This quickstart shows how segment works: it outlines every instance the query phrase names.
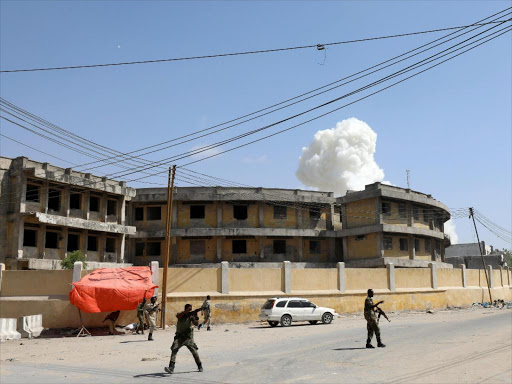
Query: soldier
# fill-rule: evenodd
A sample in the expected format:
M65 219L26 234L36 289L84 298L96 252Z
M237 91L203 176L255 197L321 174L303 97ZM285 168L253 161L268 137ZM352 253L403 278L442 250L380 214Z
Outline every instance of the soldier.
M106 317L103 321L104 322L108 320L109 320L109 324L108 322L109 328L109 333L110 335L114 335L115 327L115 323L119 317L120 311L114 311L116 312L112 312L108 315Z
M146 299L144 296L143 299L141 303L137 306L137 315L139 322L138 326L137 327L136 333L139 334L139 330L141 330L143 335L144 335L144 309L146 303Z
M165 367L165 371L171 374L174 372L176 356L179 350L182 346L186 346L192 354L198 367L198 372L203 372L202 364L198 352L198 348L193 337L193 327L198 325L198 320L197 314L198 310L192 312L192 307L190 304L186 304L183 312L177 314L178 321L176 327L176 332L174 341L171 347L172 352L169 364L169 367Z
M157 296L152 296L149 303L147 301L144 307L144 312L148 322L149 326L149 332L148 341L152 341L154 340L152 336L154 329L155 331L156 325L156 315L159 309L159 307L158 309L159 304L156 304Z
M210 299L210 295L207 295L206 299L203 303L201 307L201 311L203 316L203 323L198 326L198 330L199 330L206 325L207 327L207 331L210 331L211 329L210 325L211 319Z
M364 309L364 316L367 322L367 337L366 348L374 348L371 342L374 332L377 339L378 347L385 347L385 345L381 342L380 331L375 310L380 303L381 305L385 301L380 301L373 305L373 299L374 293L372 289L368 289L367 293L368 295L365 300Z

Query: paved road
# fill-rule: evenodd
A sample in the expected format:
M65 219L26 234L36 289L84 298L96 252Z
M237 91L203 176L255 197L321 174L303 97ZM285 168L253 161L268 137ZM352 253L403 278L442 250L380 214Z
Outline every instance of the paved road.
M196 332L196 339L205 369L203 373L195 372L195 364L189 352L185 348L178 354L176 374L171 376L162 371L168 360L173 330L157 332L153 343L134 335L29 340L3 343L0 348L0 380L2 384L34 382L41 383L98 382L105 383L152 382L199 383L329 383L333 382L368 383L512 383L512 310L474 310L444 311L433 314L419 313L392 314L392 323L380 323L386 348L370 350L364 348L366 329L362 315L339 318L331 325L297 325L287 328L273 328L257 323L241 325L217 325L212 332Z

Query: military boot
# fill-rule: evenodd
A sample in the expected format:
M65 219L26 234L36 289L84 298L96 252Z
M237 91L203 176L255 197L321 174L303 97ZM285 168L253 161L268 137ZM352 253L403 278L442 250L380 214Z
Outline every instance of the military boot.
M170 362L169 365L169 367L165 367L165 371L170 374L173 374L174 372L175 364L174 362Z
M366 346L366 348L376 348L371 344L371 340L369 339L367 339Z
M201 363L199 364L198 365L198 372L203 372L203 368Z
M150 332L148 337L148 341L154 341L153 336L152 338L152 333Z
M376 346L383 348L387 346L380 341L382 340L378 340L378 345Z

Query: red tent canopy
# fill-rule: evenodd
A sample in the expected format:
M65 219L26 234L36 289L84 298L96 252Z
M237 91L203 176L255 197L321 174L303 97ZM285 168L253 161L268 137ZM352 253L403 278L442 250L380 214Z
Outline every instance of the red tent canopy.
M141 302L143 297L149 298L153 296L154 290L158 286L152 283L152 272L150 267L127 267L129 268L98 269L85 276L78 282L73 283L73 287L69 295L69 299L71 303L84 312L93 313L136 309L137 305Z

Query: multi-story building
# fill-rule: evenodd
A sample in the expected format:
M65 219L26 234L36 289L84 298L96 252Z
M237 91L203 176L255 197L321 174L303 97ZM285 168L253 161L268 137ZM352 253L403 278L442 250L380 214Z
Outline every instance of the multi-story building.
M443 232L443 224L450 216L448 208L429 195L379 183L366 186L364 191L350 192L336 199L331 192L258 188L206 187L175 187L173 209L171 215L171 243L170 264L195 264L228 262L270 262L285 261L319 263L345 262L348 267L379 267L391 262L398 266L426 266L433 261L444 266L444 249L450 240ZM151 261L163 261L166 250L165 234L167 210L167 188L144 188L135 190L126 187L125 183L65 169L19 157L15 159L0 158L0 260L13 268L52 268L71 251L80 249L91 263L113 262L146 265Z
M337 231L341 229L341 223L334 213L336 200L331 193L297 190L249 188L201 187L175 188L171 230L172 240L172 249L170 260L173 264L192 263L211 263L225 261L256 262L260 261L333 262L341 258L341 243L336 247ZM137 234L130 236L129 259L138 264L145 264L149 261L161 259L165 245L165 221L167 209L167 188L137 189L137 194L130 204L130 222L137 227Z
M343 258L348 266L371 267L384 265L389 262L393 262L396 266L426 266L430 261L444 262L444 248L450 244L449 238L444 232L444 224L450 217L449 209L430 195L410 190L378 183L367 185L363 191L348 192L344 197L337 198L337 203L341 205L342 215L342 229L339 233L343 240Z
M135 233L135 227L127 225L125 216L126 204L135 194L135 189L125 187L125 183L78 172L44 163L35 162L24 157L13 159L2 157L0 163L0 260L12 268L47 269L55 268L56 260L64 259L70 251L82 250L93 265L99 266L103 263L124 263L126 236Z

